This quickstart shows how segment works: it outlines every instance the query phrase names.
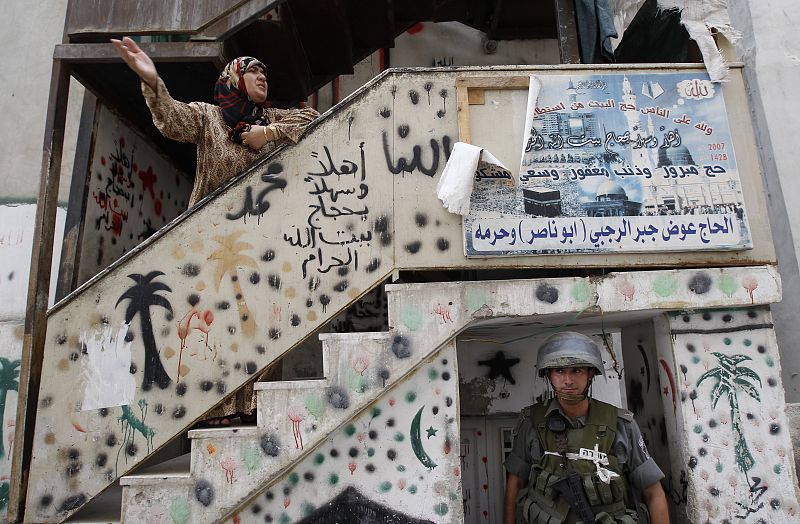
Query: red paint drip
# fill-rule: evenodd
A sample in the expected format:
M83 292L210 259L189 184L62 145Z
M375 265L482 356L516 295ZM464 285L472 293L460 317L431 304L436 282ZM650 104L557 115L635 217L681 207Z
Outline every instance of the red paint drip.
M420 22L419 22L408 29L407 32L412 35L414 35L423 31L424 29L424 23Z
M677 406L676 405L676 390L675 381L669 366L665 360L659 359L660 364L665 371L667 375L669 382L672 394L673 412L676 417Z

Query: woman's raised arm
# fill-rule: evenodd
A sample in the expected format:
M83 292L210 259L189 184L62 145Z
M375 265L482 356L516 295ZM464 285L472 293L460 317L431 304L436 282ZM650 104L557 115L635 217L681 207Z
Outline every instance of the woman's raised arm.
M157 88L158 75L154 64L151 58L129 37L123 37L123 40L111 39L112 43L120 56L131 69L146 83L155 91Z

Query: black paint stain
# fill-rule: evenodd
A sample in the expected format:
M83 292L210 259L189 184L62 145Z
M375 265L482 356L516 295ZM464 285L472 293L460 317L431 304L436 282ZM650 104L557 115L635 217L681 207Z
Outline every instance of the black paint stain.
M86 494L77 494L64 499L58 509L58 512L66 512L73 511L79 508L85 504L87 500Z
M321 283L321 279L320 278L315 276L310 279L308 283L308 288L310 292L312 292L318 289Z
M190 306L194 306L200 301L200 297L196 294L192 293L187 298L187 302L188 302Z
M41 497L39 503L40 507L46 507L52 504L53 499L52 495L46 494Z
M450 245L449 241L446 239L442 237L441 237L437 239L436 243L436 247L441 251L446 251L449 249Z
M176 394L179 396L184 396L186 392L188 387L186 383L185 382L183 383L179 383L176 387Z
M195 497L203 506L207 507L214 501L214 489L212 484L207 480L201 479L196 482L194 489Z
M192 263L187 263L182 266L182 274L186 276L195 277L199 275L200 271L200 266Z
M68 340L66 335L64 334L59 334L56 339L56 343L59 345L62 345L66 343L67 341Z
M337 273L339 276L343 277L349 274L349 267L343 266L338 268Z
M395 356L399 359L404 359L410 357L411 353L411 343L410 339L400 333L393 338L391 350Z
M96 466L101 468L105 466L107 462L108 458L107 454L103 453L101 453L96 456L95 463Z
M382 215L376 219L373 225L373 230L377 235L381 246L386 247L392 244L392 234L390 230L390 226L389 217Z
M337 409L347 409L349 406L349 396L347 390L339 386L332 386L326 389L326 399L331 406Z
M254 374L257 370L258 368L256 363L252 361L248 361L245 365L245 373L249 375L250 375Z
M277 340L281 337L281 332L279 328L270 328L268 334L269 338L272 340Z
M421 241L416 241L406 244L405 249L405 250L411 254L415 254L418 253L421 248Z
M138 448L136 444L132 442L131 442L126 445L126 446L125 450L127 455L132 457L136 455L138 452Z
M267 249L263 255L262 254L261 260L265 262L270 262L275 259L275 251L271 249Z
M410 129L408 125L407 124L403 124L399 126L397 130L398 134L401 138L405 138L409 135Z
M182 405L178 405L174 410L172 416L175 419L180 419L184 417L186 413L186 408Z
M206 392L210 391L213 387L213 382L209 380L202 380L199 385L201 390L201 391Z
M366 268L366 272L368 273L372 273L377 270L380 266L381 263L379 259L375 258L373 258L368 264Z
M419 93L415 90L410 90L408 93L410 99L412 103L412 104L416 105L419 101Z
M415 222L418 227L422 228L428 225L428 216L423 213L416 213L415 216Z
M249 282L250 280L251 284L256 285L260 282L261 278L260 274L256 272L252 272L249 277Z
M291 326L296 327L300 325L301 321L301 319L299 315L295 313L296 314L292 314L290 321Z
M328 305L330 304L330 297L324 294L320 296L319 301L323 308L323 313L325 313Z
M539 301L547 303L552 304L558 301L559 297L559 293L558 289L545 283L541 283L537 288L535 292L535 296Z
M273 457L277 457L280 452L280 447L279 442L276 435L272 434L266 434L261 437L260 442L260 446L262 451L267 455Z
M227 388L226 383L220 380L216 382L216 390L218 394L223 395L226 393Z
M712 281L709 275L703 272L701 272L696 274L689 280L688 285L688 289L694 293L699 295L707 293L711 289Z
M51 407L53 401L53 397L49 395L41 399L40 404L41 408L47 408Z
M268 283L270 287L276 290L280 290L282 286L282 282L280 277L278 275L272 274L268 276Z
M117 444L117 439L116 435L112 433L113 434L108 434L105 441L107 446L110 447L115 447Z
M216 308L219 310L226 310L230 308L230 303L226 301L221 301L216 304Z
M345 291L348 287L349 286L349 282L347 280L343 280L334 285L333 290L337 292L341 292Z
M388 107L384 107L380 110L379 114L384 118L389 118L391 115L391 111Z

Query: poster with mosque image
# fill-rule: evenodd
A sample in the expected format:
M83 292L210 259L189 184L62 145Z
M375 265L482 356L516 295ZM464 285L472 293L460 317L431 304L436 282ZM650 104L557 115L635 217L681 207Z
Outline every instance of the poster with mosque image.
M668 73L622 73L531 76L521 165L516 179L493 175L482 164L476 172L470 212L464 219L465 255L478 257L568 253L681 251L696 250L741 250L753 247L721 87L699 71Z

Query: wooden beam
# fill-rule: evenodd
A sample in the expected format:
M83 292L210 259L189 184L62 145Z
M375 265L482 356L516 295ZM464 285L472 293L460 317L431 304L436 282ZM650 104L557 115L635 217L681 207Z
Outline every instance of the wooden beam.
M67 212L65 223L57 283L55 293L55 301L59 301L77 287L78 277L80 270L80 259L88 192L89 182L91 175L89 171L93 149L93 140L95 120L98 106L98 99L87 89L84 94L73 168Z
M174 42L172 43L140 43L139 46L156 62L213 62L221 69L225 64L222 54L222 42ZM114 63L122 63L121 59L114 48L110 43L78 44L59 44L55 46L53 58L59 60L73 64L89 63L93 64Z
M554 0L555 2L560 58L561 64L576 64L581 63L579 45L576 14L574 0Z
M50 90L42 155L40 186L36 210L21 363L11 477L16 482L11 482L8 509L9 521L14 522L22 520L32 451L47 322L47 314L53 245L68 98L70 77L70 66L61 60L53 59Z

